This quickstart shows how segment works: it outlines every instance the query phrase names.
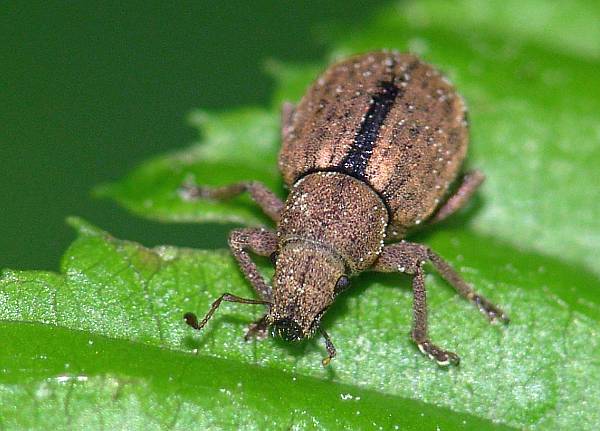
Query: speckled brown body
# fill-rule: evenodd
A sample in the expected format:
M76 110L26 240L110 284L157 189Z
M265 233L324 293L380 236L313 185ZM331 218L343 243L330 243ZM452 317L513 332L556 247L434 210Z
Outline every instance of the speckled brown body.
M272 327L273 334L290 341L308 338L318 330L325 336L328 353L324 365L336 354L327 333L320 326L321 318L340 292L349 286L349 277L366 270L407 273L413 277L414 321L412 337L421 351L443 365L458 363L458 356L431 343L427 336L427 313L423 266L428 260L461 295L471 301L492 321L509 321L504 313L476 292L444 261L426 246L401 240L410 229L423 222L434 223L444 219L464 205L483 180L480 172L467 174L453 195L448 197L449 187L458 175L467 149L466 107L449 82L434 69L413 55L384 52L374 52L345 60L330 67L313 84L296 108L289 104L284 105L279 168L291 192L284 203L259 182L244 182L218 188L186 186L184 196L223 199L246 191L277 224L277 233L264 229L242 229L233 231L230 237L230 247L242 270L261 298L257 300L242 298L226 293L217 299L200 324L192 313L185 314L187 323L199 330L205 325L222 301L268 305L268 313L250 327L248 335L264 335L267 327ZM276 267L272 285L263 278L247 251L271 257Z
M331 66L313 85L299 104L284 131L279 163L284 180L290 186L307 172L322 171L345 172L364 181L379 193L391 212L389 235L399 237L413 226L420 223L431 215L447 192L450 184L457 176L466 153L468 140L465 104L447 80L437 71L413 55L379 52L351 58ZM395 93L386 114L374 119L368 117L376 96L385 92L387 86L388 92ZM379 123L378 132L367 138L361 148L356 141L364 124L370 121ZM348 162L348 154L358 153L354 163Z

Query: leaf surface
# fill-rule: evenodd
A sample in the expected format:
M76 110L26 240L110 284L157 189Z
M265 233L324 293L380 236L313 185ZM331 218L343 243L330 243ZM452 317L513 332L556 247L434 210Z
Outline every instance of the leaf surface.
M540 429L596 429L600 421L600 254L600 189L594 181L600 160L600 96L597 3L579 1L555 7L539 0L479 3L426 0L387 8L360 29L327 28L333 58L372 49L389 48L414 51L446 72L465 97L470 108L471 138L469 165L484 170L488 177L474 204L452 221L415 236L449 260L478 290L506 309L512 320L508 327L491 326L433 273L428 278L431 338L461 355L461 367L444 370L424 359L409 340L412 300L408 278L397 275L365 274L353 281L353 288L339 299L323 321L340 354L328 369L319 364L325 352L320 339L292 346L275 340L246 343L242 341L245 325L260 315L258 308L227 303L202 334L195 333L180 321L184 311L204 312L222 291L248 296L253 294L226 251L207 251L165 247L150 249L118 239L78 219L72 220L80 235L65 255L60 274L6 271L0 283L1 325L0 423L10 428L85 425L189 428L193 426L322 429L357 428L410 429L490 429L506 427ZM296 100L327 62L316 65L292 65L270 62L267 67L279 82L272 109L247 108L225 113L193 112L189 121L201 131L200 141L189 148L145 162L124 179L96 190L142 216L169 222L218 221L255 225L269 223L247 196L226 202L183 202L176 191L185 180L214 185L249 179L261 181L285 197L276 164L279 141L279 106L283 100Z

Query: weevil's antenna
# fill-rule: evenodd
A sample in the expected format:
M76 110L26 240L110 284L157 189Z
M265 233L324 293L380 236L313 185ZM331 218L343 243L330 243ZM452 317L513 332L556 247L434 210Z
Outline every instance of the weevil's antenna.
M189 312L184 314L184 318L185 322L194 329L201 330L211 318L223 301L241 303L247 304L266 305L272 306L272 302L268 301L243 298L227 293L223 293L218 299L214 301L210 309L203 319L199 323L196 314Z
M330 361L336 356L336 350L330 338L326 332L326 331L321 328L319 328L320 333L321 333L325 340L325 342L326 348L328 352L328 356L322 360L322 365L325 366L329 365Z

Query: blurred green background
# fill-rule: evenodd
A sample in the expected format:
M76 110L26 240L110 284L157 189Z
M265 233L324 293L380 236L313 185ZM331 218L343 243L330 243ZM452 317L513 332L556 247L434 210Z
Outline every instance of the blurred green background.
M267 105L272 95L272 80L264 71L265 60L272 58L294 62L322 60L326 49L318 36L318 29L338 21L351 25L362 20L384 2L338 1L325 2L263 1L198 1L173 5L157 2L96 3L92 2L1 2L0 15L2 34L0 91L2 95L0 106L0 196L2 204L0 228L0 268L57 269L60 257L75 235L64 222L66 215L79 215L118 236L151 245L166 243L188 246L216 247L225 245L227 225L163 225L131 216L111 202L92 198L90 192L93 186L122 177L144 159L188 144L195 136L195 131L185 125L185 114L197 107L220 110L247 105Z

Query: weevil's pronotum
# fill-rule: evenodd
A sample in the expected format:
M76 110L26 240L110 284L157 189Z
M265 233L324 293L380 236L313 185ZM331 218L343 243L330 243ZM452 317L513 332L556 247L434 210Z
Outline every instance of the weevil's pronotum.
M285 203L259 182L245 182L214 188L185 184L181 194L187 198L226 199L245 192L278 224L276 232L262 228L237 229L230 233L229 245L243 272L261 299L247 299L226 293L216 300L201 322L191 312L185 315L186 323L201 330L223 301L267 305L267 313L249 328L246 337L265 337L270 326L274 335L290 341L308 338L318 331L324 336L328 355L322 362L326 366L337 351L320 325L321 319L338 294L349 287L349 278L363 271L399 272L411 275L414 297L412 338L422 352L442 365L459 362L458 356L433 344L427 336L427 309L423 265L429 261L444 279L492 321L509 322L506 314L472 289L449 264L426 246L405 241L405 235L418 225L436 223L448 217L467 202L485 177L478 171L466 172L451 196L449 190L459 174L468 144L466 108L462 98L439 72L413 55L384 52L373 52L344 60L328 68L309 89L298 105L284 104L282 116L282 147L279 157L279 168L290 191ZM261 275L248 252L271 257L276 268L271 286Z

